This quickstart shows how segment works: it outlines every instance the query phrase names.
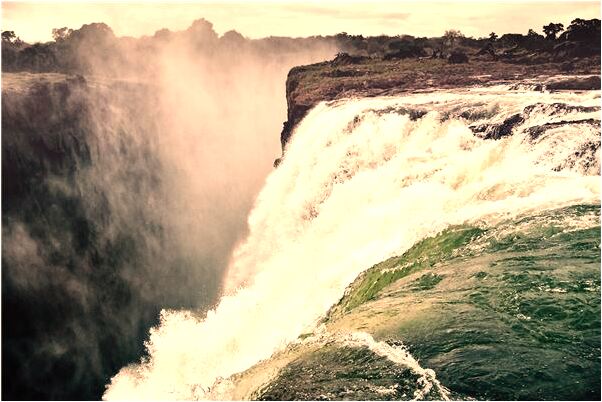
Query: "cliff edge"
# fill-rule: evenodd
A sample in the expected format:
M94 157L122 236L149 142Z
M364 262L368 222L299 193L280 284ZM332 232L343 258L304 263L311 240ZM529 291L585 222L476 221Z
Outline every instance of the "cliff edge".
M467 62L455 63L448 60L428 58L408 59L377 59L340 53L332 60L291 69L286 80L287 120L283 124L281 139L283 154L296 126L314 105L320 102L355 97L392 96L410 92L517 83L531 85L536 90L591 89L600 89L600 56L577 58L566 61L549 61L542 63L512 63L476 57ZM275 167L280 163L280 158L274 162Z

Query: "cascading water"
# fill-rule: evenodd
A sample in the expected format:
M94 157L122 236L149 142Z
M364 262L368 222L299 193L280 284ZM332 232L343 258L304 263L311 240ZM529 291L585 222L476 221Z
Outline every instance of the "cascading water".
M282 351L302 334L314 331L322 316L342 297L347 286L365 269L394 255L399 255L421 240L454 225L482 223L491 226L512 218L573 205L599 203L600 137L600 91L549 93L499 87L413 94L401 97L341 100L317 105L298 126L281 165L269 176L249 218L250 235L232 256L223 297L216 307L204 315L190 311L163 311L160 325L152 330L147 344L148 356L139 364L123 368L107 387L104 399L228 399L237 380L225 380ZM412 359L398 360L437 388L439 398L447 397L445 390ZM342 343L362 344L373 350L385 350L386 346L356 334L340 337ZM422 398L432 387L424 387L413 397ZM392 359L393 351L380 354Z

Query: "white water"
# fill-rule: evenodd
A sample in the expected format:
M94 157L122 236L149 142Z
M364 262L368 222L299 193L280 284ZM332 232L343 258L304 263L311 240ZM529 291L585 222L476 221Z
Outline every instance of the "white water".
M393 255L399 255L417 241L454 224L481 221L494 222L519 214L579 203L599 203L599 176L586 176L578 164L558 172L553 170L589 141L599 141L599 129L583 126L566 126L552 130L532 142L523 131L527 127L554 121L599 118L599 112L552 115L551 108L539 107L508 137L498 141L478 139L468 127L468 122L457 117L441 120L448 112L479 111L484 117L476 123L499 122L535 103L563 103L592 106L599 105L600 91L558 94L512 91L502 87L451 93L418 94L399 98L378 98L342 101L316 106L298 127L282 163L268 178L249 218L250 235L234 254L227 279L227 294L205 318L188 311L164 311L147 344L149 357L139 364L122 369L108 384L104 399L200 399L216 396L209 392L214 383L244 370L280 351L304 332L311 331L320 317L342 296L345 288L360 272ZM413 122L405 115L381 110L401 107L426 110L430 113Z
M423 368L407 350L404 346L393 347L385 342L376 342L371 335L362 332L340 333L331 334L318 331L318 334L305 340L304 343L318 343L325 344L336 343L344 346L358 348L366 347L376 354L387 359L396 364L407 367L411 371L419 376L417 383L418 388L414 391L413 400L423 400L435 387L442 400L449 400L449 391L439 383L433 370Z

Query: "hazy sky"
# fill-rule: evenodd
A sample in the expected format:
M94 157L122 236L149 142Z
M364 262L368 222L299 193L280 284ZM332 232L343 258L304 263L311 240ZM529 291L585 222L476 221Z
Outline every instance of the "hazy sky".
M118 36L134 36L151 35L158 29L182 30L188 27L192 21L202 17L212 22L219 35L233 28L249 38L271 36L302 36L334 34L340 32L369 35L388 34L410 34L420 36L439 36L448 28L460 29L467 36L484 36L493 31L500 33L526 33L530 27L540 32L542 25L551 22L561 22L567 25L574 18L600 18L600 3L579 1L497 2L476 1L472 2L430 2L390 1L384 2L334 1L294 2L289 1L199 2L170 3L164 2L56 2L2 2L1 30L13 30L24 40L29 42L50 40L52 28L63 27L78 28L85 23L106 22Z

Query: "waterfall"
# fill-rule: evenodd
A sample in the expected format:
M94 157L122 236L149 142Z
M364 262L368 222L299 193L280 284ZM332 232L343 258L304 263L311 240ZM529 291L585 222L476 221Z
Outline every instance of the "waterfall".
M194 311L162 311L160 325L152 329L147 345L148 356L138 364L123 368L109 383L104 399L192 399L215 398L214 384L244 370L282 350L304 332L312 331L329 308L340 299L348 285L364 270L389 257L400 254L425 237L436 234L451 225L479 222L495 223L521 214L583 203L599 203L600 191L600 91L548 93L499 86L495 87L411 94L405 96L340 100L318 104L295 129L282 162L267 179L248 218L249 234L231 256L224 293L218 305L206 314Z

